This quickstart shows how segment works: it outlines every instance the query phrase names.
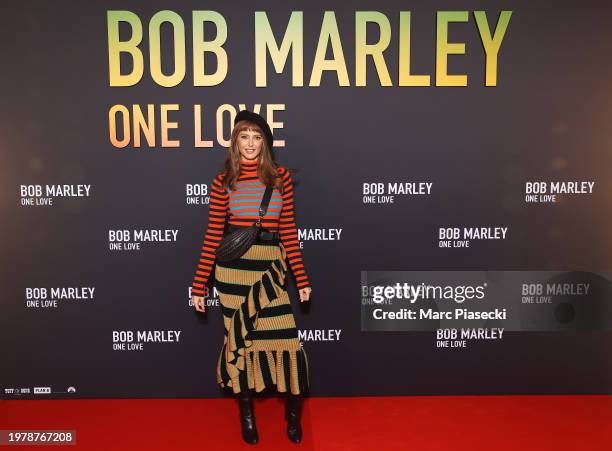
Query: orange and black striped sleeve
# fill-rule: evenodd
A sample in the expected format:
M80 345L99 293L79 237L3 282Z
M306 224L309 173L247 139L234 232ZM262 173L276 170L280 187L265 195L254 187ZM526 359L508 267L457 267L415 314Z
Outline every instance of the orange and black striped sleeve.
M280 238L287 252L287 259L296 281L296 287L299 289L310 286L309 280L305 271L301 249L299 246L297 226L295 221L294 200L294 186L292 178L287 168L281 167L280 171L283 182L284 191L282 196L283 204L279 222L279 228Z
M207 230L206 230L200 252L199 260L192 284L192 295L200 296L204 296L205 292L205 287L210 277L211 271L216 259L215 252L223 237L226 217L228 210L229 193L222 189L223 172L215 177L211 185Z

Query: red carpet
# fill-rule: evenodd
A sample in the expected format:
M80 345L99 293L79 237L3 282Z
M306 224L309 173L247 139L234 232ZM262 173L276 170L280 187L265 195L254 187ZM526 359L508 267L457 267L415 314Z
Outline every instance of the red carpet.
M255 412L260 441L256 446L243 443L240 434L238 409L233 399L53 400L19 401L0 401L0 429L75 429L77 434L77 445L62 449L97 450L232 450L244 449L365 450L495 450L607 450L612 448L612 397L603 395L547 396L424 396L404 397L306 398L303 411L303 442L298 445L291 443L285 435L282 401L278 398L255 398ZM0 449L35 449L30 446L7 446ZM44 449L60 448L46 445Z

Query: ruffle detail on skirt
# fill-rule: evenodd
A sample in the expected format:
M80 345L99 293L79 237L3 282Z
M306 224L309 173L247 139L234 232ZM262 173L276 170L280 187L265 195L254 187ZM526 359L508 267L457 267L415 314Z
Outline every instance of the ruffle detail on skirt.
M309 389L309 367L308 360L305 350L292 350L246 351L246 371L242 371L235 377L229 377L227 371L228 367L224 365L224 361L220 358L218 362L217 375L217 382L224 386L231 387L234 393L238 393L244 387L260 392L267 388L275 385L278 392L290 392L295 395L307 393Z
M247 374L247 365L252 372L254 367L260 370L260 353L247 350L252 346L252 340L247 339L248 332L256 329L259 312L279 297L284 290L285 275L287 271L286 250L282 242L278 244L282 255L272 262L268 268L250 288L246 297L231 318L226 341L220 357L225 360L218 374L222 385L232 387L234 393L240 392L241 388L249 385ZM286 391L287 380L294 381L290 388L292 390L299 390L299 380L304 385L303 377L299 377L298 365L307 367L307 359L303 350L296 351L286 350L278 351L260 351L273 353L274 360L269 360L268 364L275 369L269 373L275 375L270 379L279 381L278 391ZM249 366L246 361L247 351L250 359Z

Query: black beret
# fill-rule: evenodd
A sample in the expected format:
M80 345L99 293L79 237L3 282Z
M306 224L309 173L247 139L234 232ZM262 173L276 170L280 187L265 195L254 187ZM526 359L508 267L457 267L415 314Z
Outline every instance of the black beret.
M247 110L241 110L236 116L234 120L234 125L236 125L239 121L243 120L247 120L252 122L258 125L264 133L269 149L272 150L273 142L273 135L271 130L268 124L264 118L258 114Z

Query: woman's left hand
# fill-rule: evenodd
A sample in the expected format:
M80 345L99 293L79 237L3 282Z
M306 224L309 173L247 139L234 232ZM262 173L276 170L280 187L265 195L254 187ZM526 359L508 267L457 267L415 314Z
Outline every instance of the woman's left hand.
M306 287L299 290L300 300L300 302L310 301L310 294L312 290L311 287Z

